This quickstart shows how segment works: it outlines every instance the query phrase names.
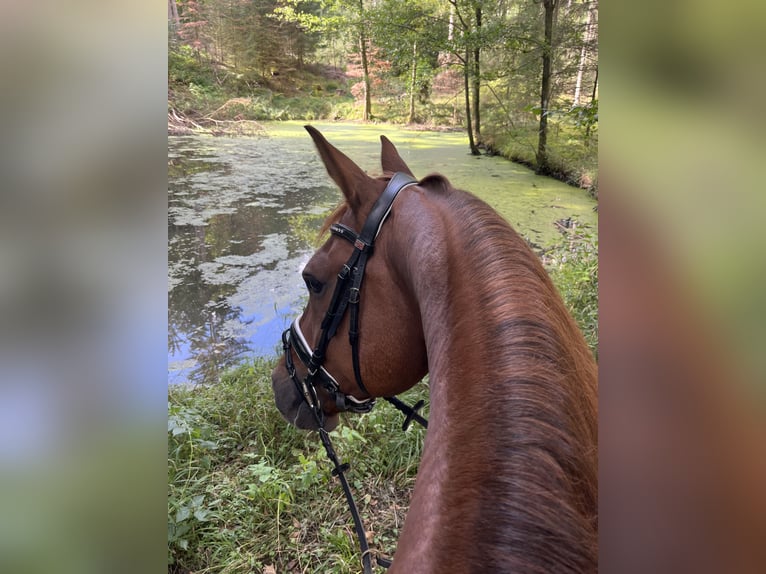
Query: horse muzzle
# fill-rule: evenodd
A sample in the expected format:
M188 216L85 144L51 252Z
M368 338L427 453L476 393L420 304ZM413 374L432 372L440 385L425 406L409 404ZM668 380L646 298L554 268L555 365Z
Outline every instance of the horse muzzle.
M284 419L295 427L304 430L319 430L317 419L311 408L295 385L285 365L284 359L275 368L272 373L272 388L277 408ZM339 419L338 414L330 415L324 414L324 430L331 431L338 425Z
M342 393L336 380L321 365L322 360L313 353L300 328L297 318L282 335L284 358L272 374L272 386L278 408L286 420L300 429L315 430L322 428L327 431L333 430L338 424L338 413L347 411L358 412L369 412L375 404L375 398L360 400ZM323 408L324 403L333 406L328 414Z

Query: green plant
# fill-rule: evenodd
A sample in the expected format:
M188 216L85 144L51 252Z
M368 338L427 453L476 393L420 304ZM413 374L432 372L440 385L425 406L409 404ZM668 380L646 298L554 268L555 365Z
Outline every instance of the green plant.
M577 128L582 130L583 138L587 145L591 132L597 127L598 121L598 100L596 99L583 105L573 106L566 114L574 123Z
M188 85L193 83L199 85L210 86L214 81L214 77L210 65L202 62L191 47L184 45L170 46L168 52L168 80L170 84L179 84Z
M226 573L262 570L270 564L280 571L303 571L337 573L358 571L358 549L345 499L316 434L297 430L282 419L274 405L270 379L273 361L258 360L239 367L223 376L217 385L168 389L168 559L171 571L204 571ZM367 528L376 532L373 542L385 553L393 552L419 461L425 431L413 425L406 433L401 432L402 416L390 406L382 402L369 415L344 416L340 426L332 434L334 446L342 460L352 465L348 476ZM404 395L409 403L428 396L428 386L421 383Z
M547 267L551 277L570 311L580 327L596 358L598 358L598 237L588 229L575 227L567 230L567 239L546 255Z
M168 458L169 487L168 502L168 563L173 564L179 556L187 552L200 538L200 531L212 517L211 509L205 505L206 496L201 487L201 477L211 466L211 452L217 448L216 444L209 440L211 430L197 410L179 405L168 404Z

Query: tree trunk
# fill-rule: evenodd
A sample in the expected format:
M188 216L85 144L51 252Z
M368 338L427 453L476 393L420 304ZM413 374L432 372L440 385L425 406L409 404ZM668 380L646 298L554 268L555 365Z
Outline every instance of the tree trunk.
M596 67L596 69L593 87L591 98L591 104L593 104L597 98L598 75L598 67Z
M481 155L475 143L472 127L471 116L471 110L469 84L470 68L470 49L466 47L464 66L464 88L465 96L466 118L466 127L469 139L469 146L472 155Z
M168 18L170 25L176 34L180 33L179 32L181 27L180 20L177 8L176 0L168 0Z
M597 97L598 70L597 66L591 98L591 106L593 105ZM592 123L589 122L586 128L586 134L585 132L586 139L586 143L588 142L592 126Z
M548 126L547 126L551 92L552 58L552 43L554 14L557 4L557 0L543 0L545 25L544 30L543 57L543 66L541 86L541 106L539 127L538 148L536 157L537 173L547 173L549 170L547 144Z
M454 26L455 8L454 4L450 4L450 12L448 30L448 41L452 43L454 36Z
M581 49L578 67L575 90L573 101L573 105L578 106L581 92L582 82L585 66L586 58L588 51L588 47L593 38L593 20L595 3L594 2L588 10L583 40L583 45Z
M370 81L369 68L367 56L366 41L364 34L360 32L359 43L360 41L360 48L363 72L364 97L365 101L362 120L367 121L371 118L371 104Z
M371 97L369 68L368 63L366 41L366 36L364 32L364 11L363 0L359 0L360 18L359 38L361 58L362 62L364 91L365 103L362 121L368 121L371 117Z
M472 72L473 76L473 121L475 142L478 146L482 142L481 133L480 110L480 46L481 38L477 38L477 43L474 47L473 52L473 68ZM476 27L477 35L480 34L482 23L482 11L480 6L477 6L475 11L476 19Z
M414 123L415 119L415 97L417 73L417 41L413 41L412 67L410 90L409 112L408 123Z

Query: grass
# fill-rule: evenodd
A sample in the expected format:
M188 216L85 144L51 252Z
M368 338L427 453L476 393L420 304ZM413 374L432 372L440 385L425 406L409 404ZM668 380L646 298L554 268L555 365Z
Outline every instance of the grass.
M235 97L228 91L217 86L204 86L193 84L173 86L169 105L182 114L195 118L204 117L220 120L276 121L295 120L345 119L354 116L354 103L352 96L336 95L318 95L308 94L288 96L265 88L255 90L244 96Z
M330 468L317 435L295 429L281 418L274 406L270 382L272 362L258 360L235 369L214 386L171 388L168 394L168 572L265 572L272 566L278 572L317 572L342 573L359 571L360 556L348 508L338 482L330 476ZM400 429L403 417L387 404L380 404L366 416L348 416L331 436L341 459L353 464L349 476L366 528L372 531L371 545L385 554L393 554L419 463L424 431L414 425L404 434ZM427 384L420 383L406 399L413 402L427 396Z
M590 229L584 226L567 230L565 240L553 249L545 253L544 260L545 266L568 308L580 327L594 355L598 360L598 236Z

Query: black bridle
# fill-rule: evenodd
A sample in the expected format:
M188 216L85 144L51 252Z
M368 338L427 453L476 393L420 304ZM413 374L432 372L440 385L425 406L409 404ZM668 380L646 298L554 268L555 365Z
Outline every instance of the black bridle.
M331 233L348 241L355 247L346 264L340 270L331 300L322 322L319 338L312 350L301 330L298 318L284 331L282 338L287 370L302 397L315 415L320 428L324 426L324 415L316 391L316 385L320 384L332 398L338 412L368 413L374 408L375 401L366 388L362 380L359 356L359 309L361 288L367 262L373 251L375 240L391 209L393 203L401 190L418 182L409 175L398 171L390 180L380 197L375 202L359 235L343 224L333 224L330 228ZM342 392L336 379L323 367L327 349L347 311L350 316L349 331L348 335L352 353L353 369L357 385L367 398L361 399ZM306 377L300 381L290 352L292 348L307 371Z
M367 390L362 380L359 357L359 308L361 287L368 258L372 255L375 240L399 192L417 181L408 174L397 172L390 180L380 197L376 201L359 235L343 224L333 224L330 228L331 233L348 241L354 246L354 251L339 273L331 301L322 323L319 339L312 350L301 330L298 318L283 333L282 337L286 368L291 379L316 420L321 440L334 467L332 474L338 477L344 490L354 521L356 532L360 542L365 574L372 573L370 551L363 526L344 472L350 467L347 463L341 464L332 446L329 435L325 428L325 416L318 397L316 385L320 384L332 398L337 410L343 412L366 413L371 411L375 404L375 399ZM357 385L368 398L360 399L342 392L336 379L323 367L329 342L334 337L347 310L350 314L349 335L354 373ZM396 408L406 415L403 430L414 420L427 428L427 421L416 412L424 405L422 400L410 407L395 397L384 397ZM308 371L303 381L299 378L292 356L291 349L295 352L301 362ZM378 565L388 567L391 562L377 557Z

